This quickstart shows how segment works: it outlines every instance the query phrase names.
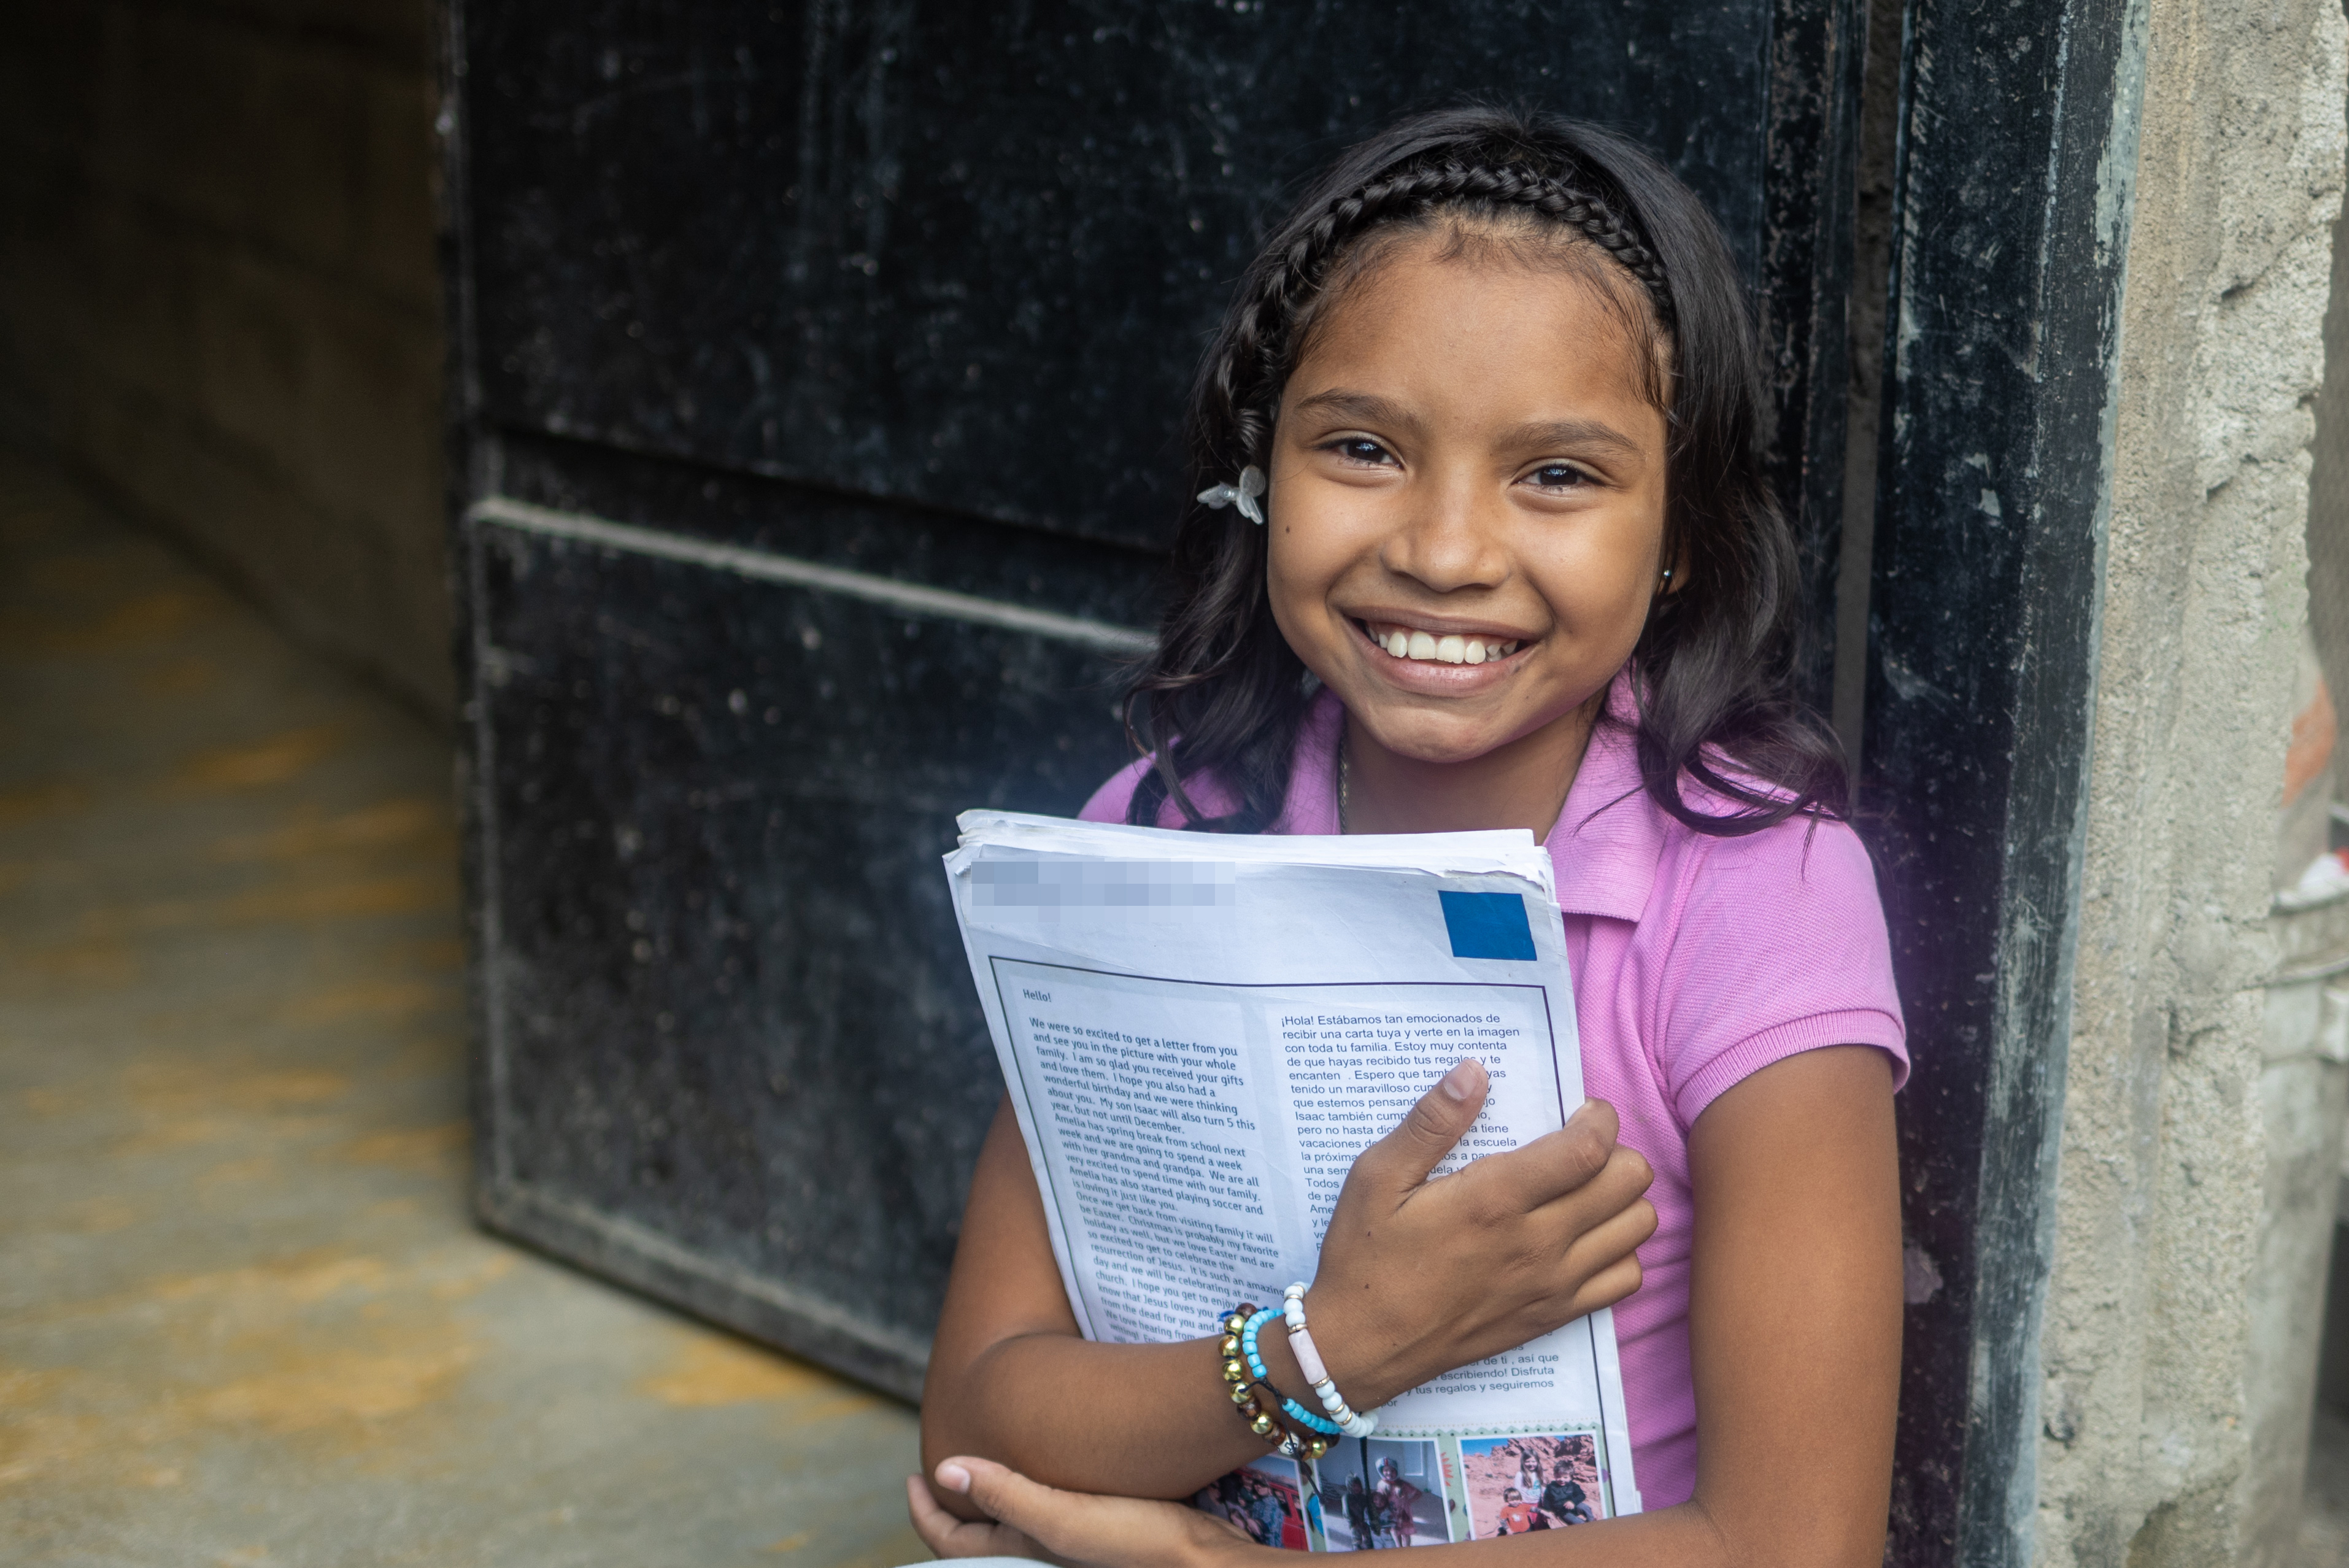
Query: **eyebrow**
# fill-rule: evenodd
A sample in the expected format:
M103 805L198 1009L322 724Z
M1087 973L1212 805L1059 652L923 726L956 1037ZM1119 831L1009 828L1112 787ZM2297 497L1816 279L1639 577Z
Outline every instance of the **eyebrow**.
M1511 431L1503 444L1511 447L1548 448L1604 447L1632 458L1642 454L1642 449L1635 440L1602 421L1582 418L1521 425Z
M1336 413L1359 419L1368 423L1390 425L1409 425L1416 422L1402 406L1375 394L1334 389L1319 392L1300 400L1298 406L1299 412L1309 411Z

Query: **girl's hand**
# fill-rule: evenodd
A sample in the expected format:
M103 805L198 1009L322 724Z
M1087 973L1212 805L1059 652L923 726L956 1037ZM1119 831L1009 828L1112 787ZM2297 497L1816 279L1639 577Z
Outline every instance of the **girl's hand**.
M941 1461L934 1473L940 1488L965 1494L988 1516L988 1521L963 1521L941 1508L920 1476L907 1478L912 1522L925 1542L942 1559L992 1555L1031 1557L1076 1568L1205 1568L1271 1550L1257 1546L1232 1525L1178 1503L1065 1491L1041 1485L992 1460L960 1456Z
M1474 1059L1464 1059L1418 1102L1398 1128L1357 1158L1334 1210L1307 1304L1317 1345L1338 1385L1356 1408L1371 1408L1446 1371L1516 1347L1636 1291L1641 1276L1634 1251L1657 1228L1654 1209L1642 1196L1653 1177L1643 1157L1616 1144L1617 1116L1604 1102L1588 1101L1559 1130L1433 1181L1429 1174L1473 1125L1487 1096L1487 1075Z

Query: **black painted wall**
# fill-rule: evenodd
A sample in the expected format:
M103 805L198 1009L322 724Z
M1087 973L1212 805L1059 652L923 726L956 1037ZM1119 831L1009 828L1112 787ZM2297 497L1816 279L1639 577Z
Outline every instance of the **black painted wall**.
M494 422L1146 547L1165 536L1174 418L1199 346L1265 223L1293 183L1399 111L1474 94L1540 103L1617 125L1658 149L1710 205L1758 286L1770 246L1802 248L1780 267L1795 309L1786 393L1806 396L1815 273L1840 304L1841 273L1810 236L1833 142L1847 117L1825 5L1788 6L1787 26L1754 0L1658 6L1580 3L1080 4L577 5L574 0L476 1L466 13L480 412ZM1767 185L1775 48L1787 101L1778 208Z

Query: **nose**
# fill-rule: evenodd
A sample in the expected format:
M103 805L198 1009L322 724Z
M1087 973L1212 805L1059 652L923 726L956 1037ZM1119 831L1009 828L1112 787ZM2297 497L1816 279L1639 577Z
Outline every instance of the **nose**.
M1434 594L1496 587L1511 575L1502 524L1503 504L1485 477L1460 464L1422 473L1408 498L1400 524L1381 550L1381 563L1392 572L1417 582Z

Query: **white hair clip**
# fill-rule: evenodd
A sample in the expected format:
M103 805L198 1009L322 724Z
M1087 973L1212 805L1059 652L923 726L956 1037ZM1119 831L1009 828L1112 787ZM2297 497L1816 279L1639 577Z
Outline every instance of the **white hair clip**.
M1259 526L1267 520L1257 499L1267 492L1268 483L1262 469L1251 464L1242 469L1237 484L1218 483L1199 493L1196 499L1212 509L1220 509L1236 504L1240 514Z

